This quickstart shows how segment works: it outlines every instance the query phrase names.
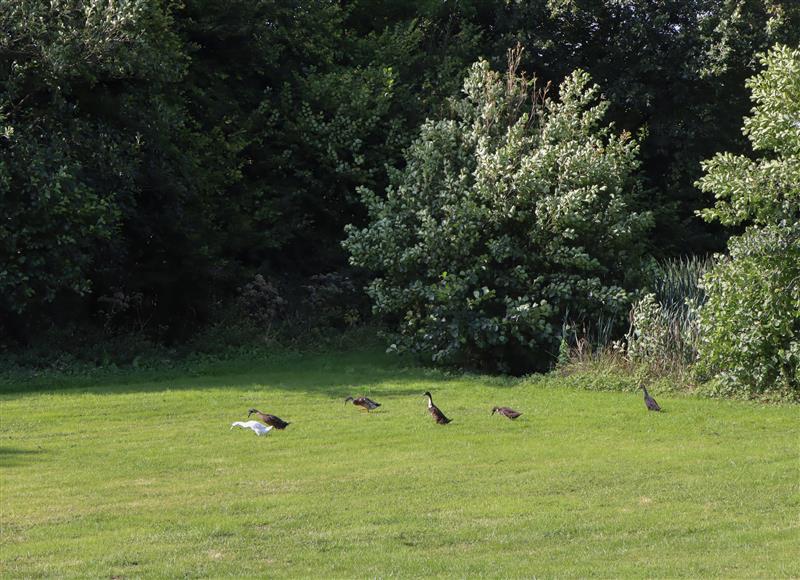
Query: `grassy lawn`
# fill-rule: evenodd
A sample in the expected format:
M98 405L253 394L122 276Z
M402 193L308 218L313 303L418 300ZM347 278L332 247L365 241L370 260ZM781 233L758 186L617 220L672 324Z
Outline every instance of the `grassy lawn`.
M336 354L288 357L255 365L230 365L213 373L159 380L155 375L67 389L16 392L12 384L0 398L0 492L2 496L0 566L1 577L265 576L338 577L389 576L800 577L800 409L655 394L666 413L646 413L640 394L593 392L572 388L569 379L542 376L521 381L442 374L409 366L372 350ZM292 422L287 430L258 438L250 431L228 430L231 421L244 420L251 405ZM347 395L367 394L384 405L369 415L341 402ZM454 423L436 426L425 410L425 389ZM492 405L509 405L525 413L516 423L490 413Z

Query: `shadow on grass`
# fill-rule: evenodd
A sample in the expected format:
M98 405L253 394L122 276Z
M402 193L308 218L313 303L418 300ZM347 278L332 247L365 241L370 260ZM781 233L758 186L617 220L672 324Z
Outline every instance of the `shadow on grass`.
M23 449L11 447L0 446L0 467L4 468L18 466L29 462L37 458L36 456L44 454L44 450Z
M366 348L339 352L283 355L265 359L249 359L209 362L191 368L137 371L132 370L117 374L90 377L68 376L40 377L33 381L21 382L6 381L0 385L0 397L8 401L32 394L53 393L67 391L96 394L116 394L205 389L263 390L264 397L276 391L299 392L343 400L348 396L366 395L375 398L400 395L419 396L430 386L455 379L455 375L419 365L411 359L387 354L381 349ZM475 377L481 381L497 386L516 383L500 377Z

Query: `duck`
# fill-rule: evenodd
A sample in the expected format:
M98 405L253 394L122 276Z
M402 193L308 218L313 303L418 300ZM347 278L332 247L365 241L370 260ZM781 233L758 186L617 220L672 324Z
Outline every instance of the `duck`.
M281 430L285 429L290 423L285 421L278 417L274 415L262 413L256 409L250 408L248 414L248 418L254 414L263 422L267 425L275 428Z
M513 420L519 417L522 413L514 410L508 407L493 407L492 412L492 416L496 412L508 418Z
M355 405L363 408L368 412L377 408L381 406L381 404L374 401L365 396L355 397L357 398L349 397L345 398L345 405L347 402L351 402Z
M447 418L444 414L438 407L434 405L432 401L432 397L431 393L426 391L426 392L422 394L428 398L428 410L431 415L438 424L444 425L450 423L451 419Z
M252 421L242 422L234 422L231 424L231 428L236 427L250 429L254 432L259 436L269 433L274 427L264 425L257 421L253 420Z
M650 411L660 412L661 408L655 400L655 399L650 396L645 386L643 385L638 386L643 390L644 396L644 401L647 408Z

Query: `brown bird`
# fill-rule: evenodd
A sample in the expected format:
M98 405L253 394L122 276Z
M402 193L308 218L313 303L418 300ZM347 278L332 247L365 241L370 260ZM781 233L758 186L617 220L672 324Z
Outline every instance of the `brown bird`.
M645 386L640 384L640 388L643 390L644 396L644 401L648 410L657 412L661 411L661 409L657 402L649 394Z
M345 403L352 401L353 405L361 407L368 412L375 409L381 405L365 396L355 397L357 398L349 397L345 398Z
M450 423L451 419L447 418L439 408L433 404L432 399L430 392L426 392L422 395L428 397L428 410L431 415L438 424L444 425Z
M519 417L522 413L516 411L510 408L506 407L493 407L492 412L492 416L496 412L508 418L513 420Z
M250 408L248 414L248 418L254 414L263 422L267 425L275 428L281 430L285 429L290 423L285 421L278 417L274 415L262 413L256 409Z

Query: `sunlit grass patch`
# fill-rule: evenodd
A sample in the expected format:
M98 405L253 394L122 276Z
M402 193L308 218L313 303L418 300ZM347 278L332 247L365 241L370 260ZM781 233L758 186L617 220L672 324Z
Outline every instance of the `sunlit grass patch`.
M162 381L155 378L50 391L8 392L0 398L0 490L2 494L0 573L5 577L60 576L170 576L277 575L328 577L452 575L526 576L797 577L798 509L800 410L793 406L765 406L654 393L666 413L647 413L639 394L572 389L570 377L532 377L521 380L451 375L407 366L376 351L357 351L230 366L218 373ZM231 421L244 420L251 405L293 422L287 429L263 437L229 428ZM344 403L346 395L366 394L383 405L369 414ZM425 389L454 423L437 426L425 410ZM494 405L507 405L524 412L516 422L490 413Z

